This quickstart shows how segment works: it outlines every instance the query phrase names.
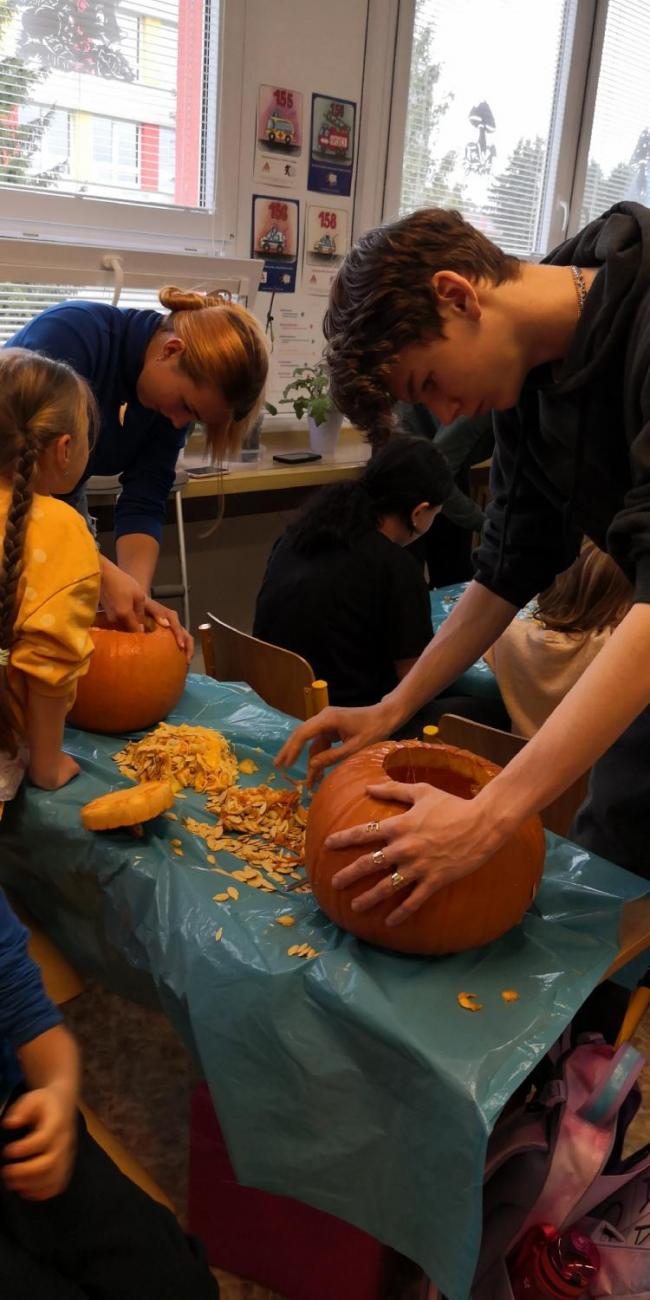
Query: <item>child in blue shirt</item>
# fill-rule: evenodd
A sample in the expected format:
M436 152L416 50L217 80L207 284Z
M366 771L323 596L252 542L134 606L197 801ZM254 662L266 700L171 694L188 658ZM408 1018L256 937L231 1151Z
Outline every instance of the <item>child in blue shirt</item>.
M218 1289L204 1261L200 1245L183 1234L172 1214L127 1180L91 1138L77 1109L80 1070L78 1049L59 1012L44 991L39 970L27 953L28 932L12 911L0 889L0 1294L8 1300L159 1300L218 1300Z

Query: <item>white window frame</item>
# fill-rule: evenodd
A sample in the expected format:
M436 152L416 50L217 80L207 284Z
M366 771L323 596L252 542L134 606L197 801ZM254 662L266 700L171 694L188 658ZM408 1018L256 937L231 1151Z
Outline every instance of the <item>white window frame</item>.
M66 244L108 245L113 249L138 249L206 256L224 253L235 243L239 191L241 111L244 57L245 4L240 0L219 0L218 22L213 23L210 57L216 60L218 88L208 107L206 129L209 136L218 133L215 165L207 179L208 191L213 195L214 211L200 211L186 207L104 199L83 195L66 195L9 185L0 190L0 237Z
M150 289L155 294L164 283L172 283L180 288L209 292L229 293L245 299L249 309L253 310L264 264L258 259L207 256L203 257L171 253L128 251L109 245L102 249L96 247L0 238L0 283L96 286L113 289L113 304L117 305L122 288Z
M556 90L556 112L549 144L543 195L539 219L539 244L544 252L580 229L580 212L587 165L607 16L608 0L573 0L573 14L566 33L566 55L561 83ZM382 220L394 220L399 212L416 0L370 0L370 9L391 9L383 15L383 30L393 39L392 58L383 61L376 56L368 87L376 112L381 113L382 102L389 100L390 110L384 168L376 152L378 174L383 178L383 184L372 205L366 205L362 220L355 222L356 235ZM522 57L530 57L530 51L522 51Z

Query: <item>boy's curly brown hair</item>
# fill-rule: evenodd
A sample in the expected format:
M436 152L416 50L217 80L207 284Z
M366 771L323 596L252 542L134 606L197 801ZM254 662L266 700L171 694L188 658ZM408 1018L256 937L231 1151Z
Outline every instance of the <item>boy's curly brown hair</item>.
M450 269L474 281L486 280L493 284L519 278L520 260L503 252L456 211L433 208L418 211L366 233L346 256L333 283L324 323L332 397L339 409L361 428L372 430L371 442L382 442L393 428L392 399L389 392L389 373L398 353L406 344L442 334L442 324L431 282L436 272Z

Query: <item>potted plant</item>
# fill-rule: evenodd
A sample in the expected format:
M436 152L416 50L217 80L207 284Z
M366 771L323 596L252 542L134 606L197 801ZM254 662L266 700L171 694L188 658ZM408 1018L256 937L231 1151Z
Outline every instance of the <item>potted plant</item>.
M342 415L335 406L329 391L329 378L327 370L322 362L314 366L299 366L294 369L292 379L285 387L278 405L291 405L299 421L307 413L311 449L327 458L333 456L342 422ZM278 414L277 407L267 402L266 409L272 415Z

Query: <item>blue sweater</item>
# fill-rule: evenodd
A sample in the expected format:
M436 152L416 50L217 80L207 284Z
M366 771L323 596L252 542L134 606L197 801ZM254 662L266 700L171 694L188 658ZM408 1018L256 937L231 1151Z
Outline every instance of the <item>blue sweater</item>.
M28 932L10 908L4 893L0 888L0 1112L10 1092L21 1079L21 1072L14 1052L62 1021L61 1014L45 993L39 969L27 953Z
M6 346L20 346L69 363L90 384L100 409L100 430L84 476L121 474L123 489L115 511L115 537L136 532L148 534L160 542L169 493L174 480L176 462L187 432L176 430L168 419L142 406L137 399L136 386L147 346L162 317L157 311L126 309L76 299L47 309L12 336ZM119 410L124 403L128 403L123 427L119 420Z

